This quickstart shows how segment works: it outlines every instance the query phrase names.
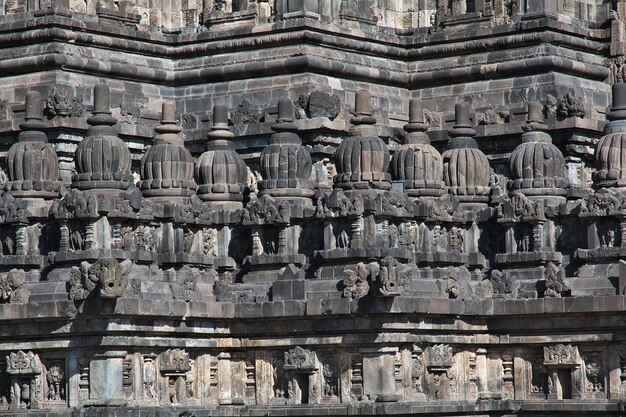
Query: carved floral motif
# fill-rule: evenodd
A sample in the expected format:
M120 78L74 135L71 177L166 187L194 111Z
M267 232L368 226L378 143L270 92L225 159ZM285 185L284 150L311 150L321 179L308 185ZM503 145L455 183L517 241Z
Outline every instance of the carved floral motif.
M579 356L577 347L570 344L558 344L544 347L544 360L543 362L544 366L556 366L560 365L575 366L579 366Z
M549 262L545 269L545 277L546 281L545 284L546 288L544 294L545 297L559 297L565 292L570 290L569 286L565 282L563 277L564 273L562 266L557 264L553 262Z
M41 373L42 369L42 365L38 355L37 355L32 352L27 352L19 351L15 353L11 352L6 358L7 366L6 370L10 375L35 375Z
M25 277L24 273L16 269L9 270L9 272L0 274L0 302L23 303L27 303L30 295L30 291L22 287L25 281Z
M262 114L261 110L257 107L253 105L247 100L243 100L239 106L232 114L232 120L233 124L237 125L241 125L256 124L260 121Z
M515 284L510 276L504 274L500 271L495 269L491 271L489 279L492 285L494 298L507 298L512 297L515 289Z
M211 225L213 221L213 213L209 205L205 203L195 195L190 198L189 203L181 205L177 207L177 212L174 219L178 222L187 223L192 223L206 225Z
M359 263L355 269L347 268L343 270L343 296L352 300L357 300L367 295L369 292L370 287L368 282L368 278L370 274L370 271L367 264Z
M575 91L569 91L565 96L560 99L559 104L557 110L557 115L561 117L577 117L584 118L586 114L582 97L576 95Z
M79 117L83 115L84 110L84 106L82 101L82 97L72 97L67 89L54 87L47 97L45 111L50 117L60 116L61 117L67 117L74 116Z
M25 222L27 213L26 207L26 203L24 200L15 198L11 195L5 192L0 198L0 222L6 223L19 222Z
M247 207L243 214L243 225L250 225L277 224L288 224L290 220L290 213L291 209L289 203L285 201L277 201L269 196L264 195L255 202Z
M297 346L289 351L285 352L284 359L284 367L291 370L296 369L310 369L315 367L316 358L315 353L307 349L303 349L301 346Z
M159 367L161 372L176 372L176 373L189 371L191 368L191 364L189 356L190 355L181 349L170 349L160 354L159 359Z
M122 122L126 123L135 124L138 122L141 112L141 111L145 109L148 102L148 98L143 97L132 100L120 103L120 114L122 118Z
M616 194L608 189L603 188L591 195L586 202L583 200L582 212L597 216L604 216L619 210L622 206Z
M451 346L444 344L439 344L428 347L428 357L427 368L448 368L452 366L453 362L453 351Z
M70 189L61 192L62 198L55 201L51 208L50 212L53 218L60 219L89 218L93 218L97 216L97 201L95 197L77 189Z
M62 384L64 380L64 373L62 368L58 365L54 365L49 368L47 372L46 379L48 386L48 392L47 396L48 400L63 400L63 393Z
M198 278L198 273L193 271L189 266L185 265L180 270L176 272L176 276L174 281L170 283L171 290L175 299L182 299L186 301L189 301L197 297L199 294L197 286Z

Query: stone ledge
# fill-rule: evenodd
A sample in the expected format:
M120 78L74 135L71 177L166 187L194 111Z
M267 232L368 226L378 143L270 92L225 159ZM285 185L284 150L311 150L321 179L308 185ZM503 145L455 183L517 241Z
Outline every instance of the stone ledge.
M1 416L15 417L27 415L33 417L110 417L122 415L129 417L146 417L157 412L160 417L178 417L184 414L199 416L293 416L372 415L419 415L466 414L470 415L493 412L499 413L531 415L543 415L547 413L564 413L578 415L583 409L586 415L615 415L620 412L620 401L592 400L588 401L574 400L532 400L528 401L516 400L504 400L500 401L462 401L375 403L339 404L333 405L247 406L163 406L157 407L107 406L94 406L84 407L79 410L65 409L2 411Z
M547 314L555 316L584 313L596 313L625 312L625 295L610 295L609 296L546 298L519 300L500 300L496 299L478 300L466 300L435 298L417 298L413 297L377 298L369 308L352 313L349 299L342 298L325 300L258 302L254 303L216 302L209 300L195 300L188 303L182 300L140 300L129 298L122 298L115 300L87 299L76 308L73 301L53 302L42 302L23 304L0 304L0 322L31 319L48 320L58 318L71 318L78 314L88 316L108 315L123 316L213 318L228 320L236 318L293 317L309 317L333 315L360 317L364 315L411 314L471 316L488 318L502 316L533 316Z

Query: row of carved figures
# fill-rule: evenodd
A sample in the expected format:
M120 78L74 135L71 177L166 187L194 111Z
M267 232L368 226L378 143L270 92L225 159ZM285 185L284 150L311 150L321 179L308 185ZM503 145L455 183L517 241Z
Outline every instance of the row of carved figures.
M282 353L273 351L208 354L191 353L181 349L170 349L158 354L116 354L104 359L70 358L78 363L70 367L80 371L76 378L67 372L66 358L58 357L42 360L37 353L20 351L10 353L6 358L6 367L1 374L0 409L40 409L66 403L77 405L83 401L94 405L114 400L150 406L165 405L236 405L327 404L379 402L420 402L432 400L470 400L480 398L517 399L576 399L598 400L620 391L620 387L610 386L608 375L620 369L608 369L610 359L600 350L579 350L578 346L570 344L546 345L542 351L530 349L514 352L508 349L500 349L490 352L482 347L475 350L441 344L425 346L401 347L377 354L322 350L318 352L297 346ZM71 392L79 393L80 398L68 398Z
M210 29L226 21L246 24L271 22L286 15L300 13L318 14L324 18L333 18L340 17L342 21L357 21L371 25L396 26L397 22L376 12L377 8L374 0L359 0L358 2L346 0L335 2L308 2L303 5L301 1L293 0L234 0L174 1L167 10L156 2L152 7L127 0L116 1L108 0L42 0L31 2L24 0L6 0L1 14L12 14L51 8L68 10L75 13L85 13L99 16L104 20L137 30L138 25L178 29L182 27L194 28L199 31ZM507 23L521 11L517 0L499 1L492 7L486 7L482 10L476 10L476 3L463 0L456 0L438 8L432 0L418 11L406 5L404 12L414 12L417 16L417 27L439 26L444 19L461 16L473 12L480 12L492 17L496 23Z

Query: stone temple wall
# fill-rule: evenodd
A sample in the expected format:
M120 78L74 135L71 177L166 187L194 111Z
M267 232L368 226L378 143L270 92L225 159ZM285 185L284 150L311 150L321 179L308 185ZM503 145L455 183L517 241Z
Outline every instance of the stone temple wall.
M626 282L626 131L625 2L531 0L0 0L0 359L0 414L41 416L428 415L478 416L623 415L626 396L625 294Z

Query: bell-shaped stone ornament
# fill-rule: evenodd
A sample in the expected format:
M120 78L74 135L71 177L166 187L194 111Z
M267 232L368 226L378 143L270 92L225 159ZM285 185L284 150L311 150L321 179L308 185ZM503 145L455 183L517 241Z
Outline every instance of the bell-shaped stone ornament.
M592 175L593 183L595 188L607 188L626 189L626 83L617 83L613 85L613 104L607 116L608 121L605 125L604 130L604 134L597 144L594 156L595 171Z
M35 91L30 91L26 95L25 121L20 124L21 133L18 138L18 142L11 146L6 157L8 180L5 185L5 190L15 197L27 199L39 199L48 200L57 197L61 184L59 180L59 164L56 152L48 142L48 138L45 132L45 126L42 121L43 105L40 94Z
M72 178L72 187L93 193L108 196L119 195L120 191L134 187L134 181L131 172L131 154L123 140L119 138L113 126L118 122L111 115L109 102L110 98L109 89L107 85L96 85L94 89L94 107L93 116L86 121L90 124L86 137L80 142L75 153L75 162L77 173Z
M473 203L487 203L491 189L489 185L490 177L490 169L489 162L486 156L479 148L475 138L476 132L470 123L469 106L466 102L456 103L455 110L455 127L448 132L451 138L446 151L442 154L444 179L448 192L456 196L460 203L467 206Z
M391 171L393 179L403 182L405 190L409 196L419 197L423 196L438 197L444 193L443 170L443 163L441 154L432 146L426 132L428 127L423 120L423 110L419 99L412 99L409 104L409 123L403 127L407 133L405 137L405 143L397 149L391 162Z
M198 186L197 193L198 197L216 207L237 209L242 207L244 184L246 179L247 169L245 162L236 151L232 142L233 134L228 127L228 109L220 104L213 107L213 128L208 134L207 150L198 158L195 169L195 176Z
M301 138L296 133L298 129L293 123L293 103L286 98L278 102L278 118L277 123L271 127L275 131L269 139L269 143L261 152L259 164L263 180L259 182L259 196L266 195L279 198L290 198L292 202L298 197L309 198L314 196L313 183L310 179L312 167L311 157L308 150L302 146Z
M153 146L145 153L141 161L141 176L142 180L139 184L143 196L147 198L154 198L172 202L183 202L185 198L193 195L197 185L194 180L194 159L188 150L184 147L183 140L179 135L182 129L176 121L176 108L174 102L167 101L162 104L162 117L161 124L155 127L156 134Z
M371 98L368 91L358 91L356 95L355 111L356 115L351 120L353 126L350 132L351 136L343 140L337 149L336 160L337 175L334 180L336 188L342 189L348 194L374 194L391 189L391 176L388 172L390 161L389 151L384 141L377 136L376 119L372 117Z
M547 127L543 122L541 104L536 102L528 105L528 120L523 128L526 132L522 134L522 142L511 154L509 161L510 180L507 184L511 195L519 193L526 195L530 199L541 199L552 204L558 204L565 201L567 182L565 178L565 161L562 153L552 142L550 135L544 131Z

